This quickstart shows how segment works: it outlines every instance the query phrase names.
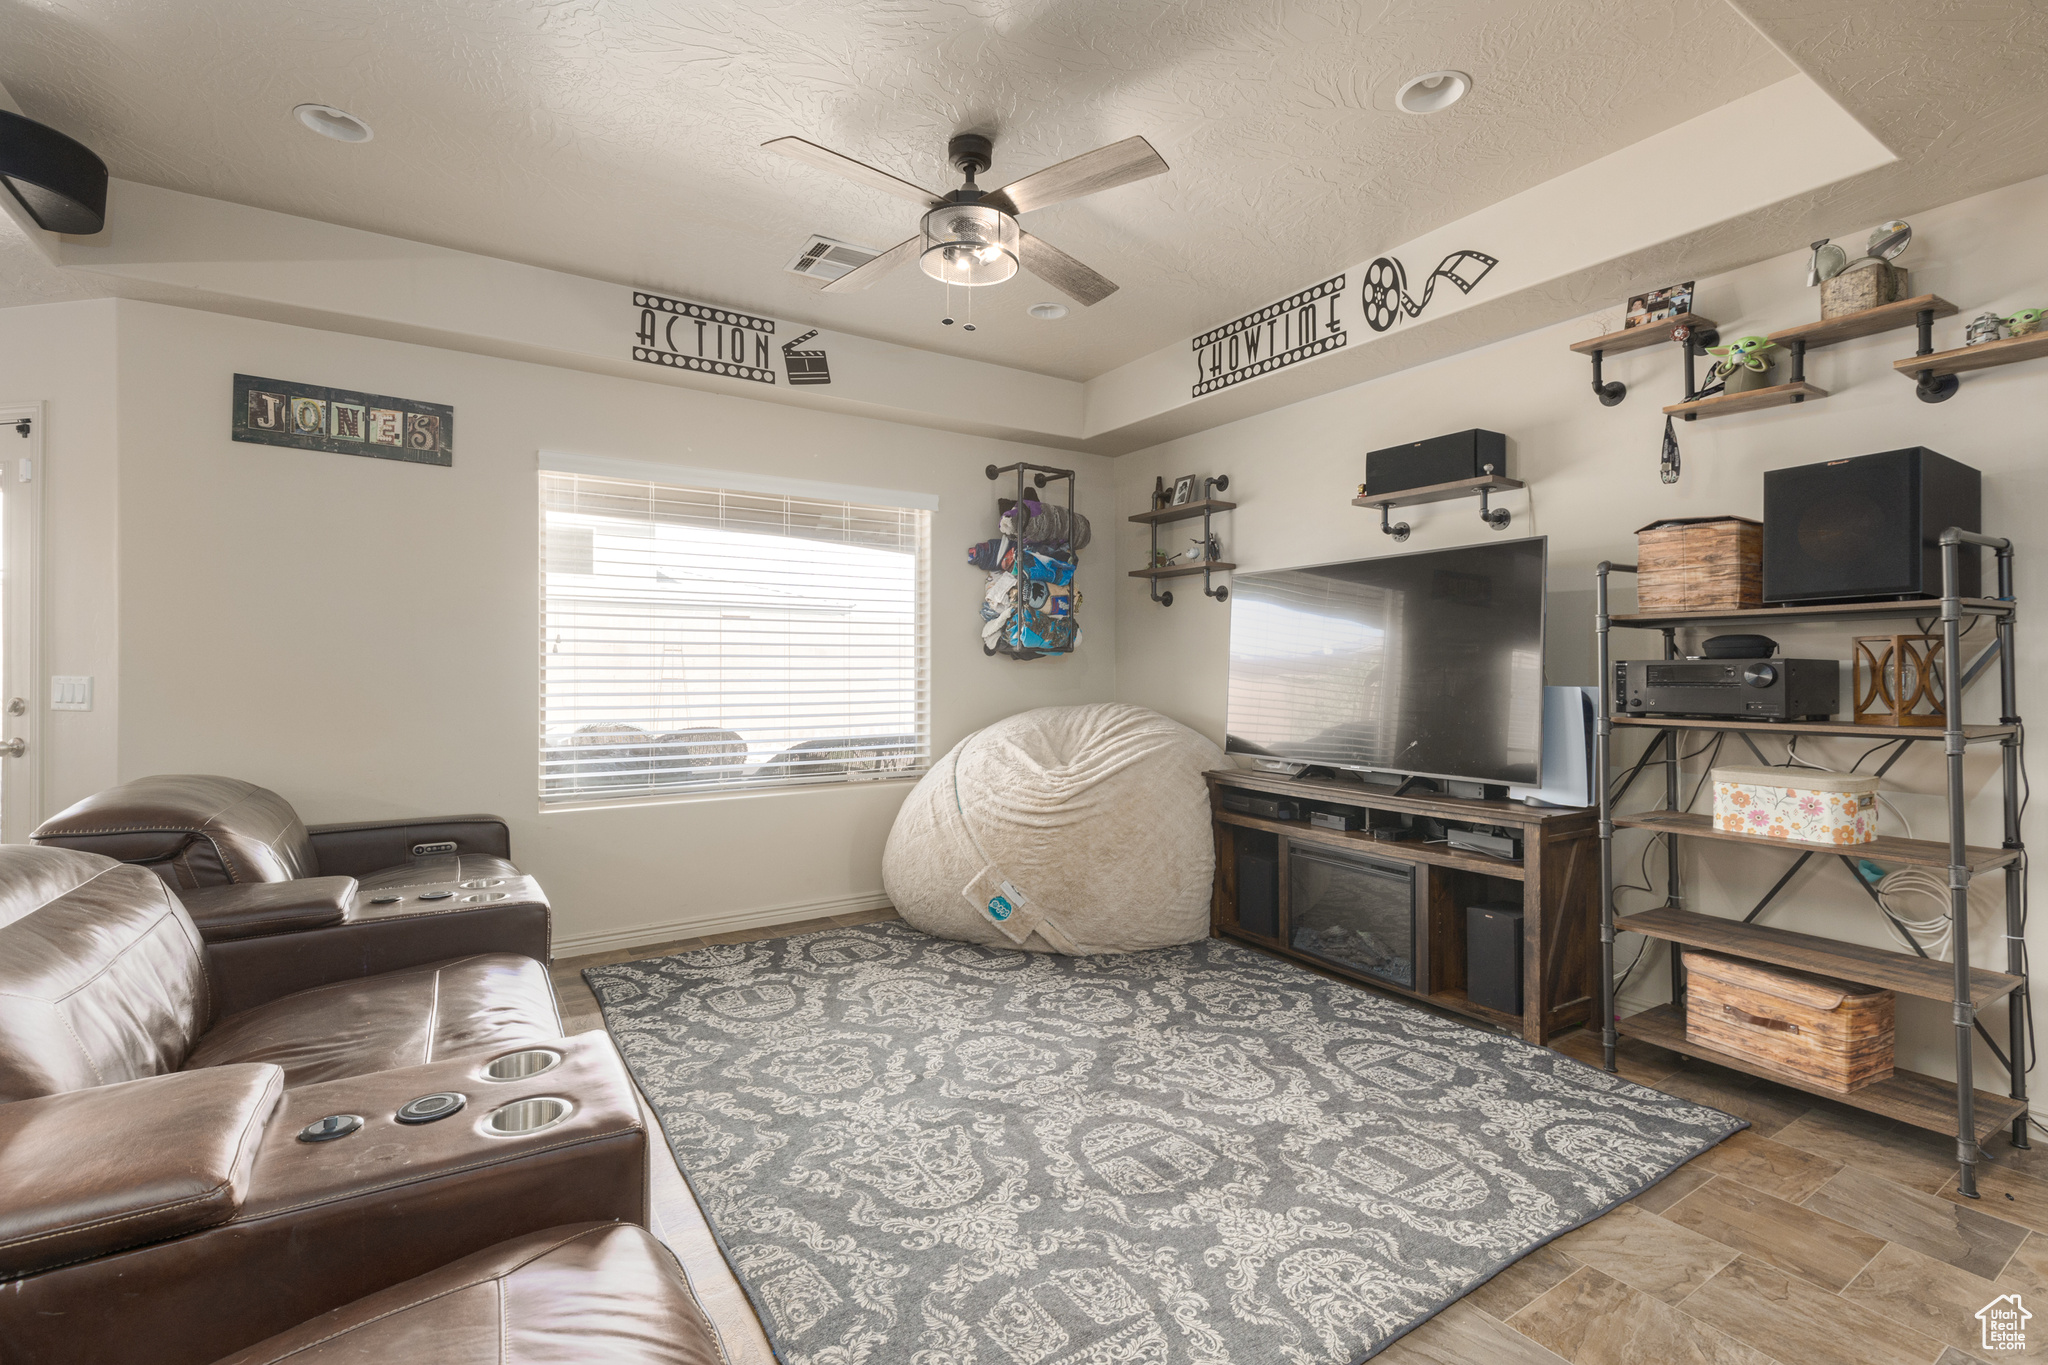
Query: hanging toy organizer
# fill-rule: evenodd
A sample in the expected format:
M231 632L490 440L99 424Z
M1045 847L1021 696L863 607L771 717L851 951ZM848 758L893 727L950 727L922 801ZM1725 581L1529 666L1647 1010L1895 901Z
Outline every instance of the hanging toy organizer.
M986 467L985 474L992 482L1014 473L1016 497L999 499L996 538L969 549L970 564L990 570L982 610L984 655L1003 654L1020 661L1073 653L1081 641L1081 629L1076 615L1081 599L1075 585L1079 551L1090 542L1089 522L1074 510L1075 473L1071 470L1023 463ZM1035 490L1064 479L1066 485L1065 507L1042 502L1027 491L1027 473Z

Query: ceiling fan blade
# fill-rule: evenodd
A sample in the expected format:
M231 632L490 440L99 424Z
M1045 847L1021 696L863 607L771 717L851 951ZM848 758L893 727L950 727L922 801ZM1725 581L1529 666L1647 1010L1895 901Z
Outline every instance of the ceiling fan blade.
M819 292L853 292L866 288L900 265L916 257L924 239L919 235L905 240L844 275L824 285Z
M821 169L831 171L856 182L930 207L942 201L942 196L859 161L795 136L788 136L763 143L763 147Z
M1133 136L1020 178L989 196L984 202L995 201L1020 214L1160 174L1170 167L1143 136Z
M1072 257L1031 234L1020 230L1019 247L1019 263L1026 270L1086 306L1091 306L1117 291L1119 286Z

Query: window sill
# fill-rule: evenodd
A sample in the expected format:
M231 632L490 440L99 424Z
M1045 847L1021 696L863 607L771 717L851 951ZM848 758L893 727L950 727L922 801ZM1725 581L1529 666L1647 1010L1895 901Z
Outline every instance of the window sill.
M925 775L927 768L880 777L853 779L840 778L802 779L745 788L730 787L701 791L678 791L604 797L541 803L539 813L546 815L736 800L752 800L815 792L860 790L878 787L896 787L914 783Z

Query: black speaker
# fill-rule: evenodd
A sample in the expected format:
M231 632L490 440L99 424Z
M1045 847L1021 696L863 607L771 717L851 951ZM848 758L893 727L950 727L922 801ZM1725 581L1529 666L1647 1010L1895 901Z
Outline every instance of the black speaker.
M1950 526L1981 531L1981 474L1976 470L1924 447L1917 447L1765 472L1762 592L1768 603L1789 603L1937 597L1942 593L1940 533ZM1981 559L1977 547L1965 545L1959 555L1959 587L1962 597L1981 595Z
M1474 429L1404 445L1369 451L1366 458L1366 490L1375 495L1482 477L1489 474L1505 477L1509 473L1504 435L1496 432Z
M1271 938L1278 937L1278 839L1274 833L1240 827L1234 828L1237 905L1236 914L1238 926L1246 932Z
M1523 1011L1523 908L1510 900L1478 903L1467 907L1467 995L1472 1002L1508 1014L1520 1015Z

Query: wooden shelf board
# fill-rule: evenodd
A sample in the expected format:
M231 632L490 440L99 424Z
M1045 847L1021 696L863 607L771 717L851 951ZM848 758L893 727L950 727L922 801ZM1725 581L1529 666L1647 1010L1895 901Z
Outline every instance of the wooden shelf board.
M1383 494L1370 494L1354 498L1351 505L1364 508L1403 507L1428 504L1476 495L1481 491L1496 492L1524 488L1524 482L1497 475L1489 475L1476 478L1420 487Z
M1161 524L1199 517L1205 515L1235 510L1237 503L1218 499L1208 499L1159 509L1130 516L1128 521L1139 524Z
M1217 822L1286 835L1290 841L1343 849L1348 853L1385 858L1389 862L1418 863L1451 868L1517 881L1525 880L1523 863L1473 851L1451 849L1445 844L1428 844L1413 840L1392 842L1373 840L1367 832L1324 829L1302 821L1275 821L1239 812L1218 809L1211 812Z
M1535 827L1593 827L1597 816L1593 809L1532 806L1516 801L1492 801L1421 792L1395 797L1394 789L1351 780L1327 778L1302 778L1250 768L1214 769L1204 775L1211 785L1255 790L1305 800L1354 805L1475 823Z
M1955 1132L1957 1091L1956 1084L1916 1072L1896 1070L1892 1077L1845 1094L1817 1088L1798 1077L1750 1057L1729 1053L1687 1040L1682 1009L1668 1003L1618 1020L1618 1029L1622 1035L1826 1098L1864 1111L1880 1114L1926 1130L1951 1135ZM1973 1092L1976 1137L1980 1143L2027 1112L2027 1102L1978 1090Z
M1571 344L1570 350L1585 355L1598 350L1609 356L1671 341L1673 329L1680 326L1714 330L1718 325L1710 319L1695 313L1687 312L1679 315Z
M1922 371L1930 371L1937 376L1950 375L2048 356L2048 327L2028 335L2004 339L1896 361L1893 368L1911 378L1917 378Z
M1667 406L1662 411L1667 415L1693 414L1701 418L1746 412L1791 404L1796 399L1812 399L1827 397L1829 392L1803 380L1732 394L1723 394Z
M1472 1001L1465 990L1453 988L1421 995L1432 1004L1493 1023L1501 1027L1519 1032L1522 1025L1522 1018Z
M1613 615L1610 620L1617 627L1656 629L1694 625L1751 624L1808 620L1940 617L1940 599L1896 601L1776 606L1713 612L1683 613L1660 612ZM1966 598L1960 601L1965 614L2000 616L2010 614L2014 604L1996 599Z
M1945 732L1939 727L1898 727L1841 721L1803 722L1711 718L1613 716L1613 725L1657 729L1681 729L1819 736L1838 736L1882 742L1898 740L1934 741L1942 739ZM1992 724L1966 724L1963 728L1967 741L2002 738L2016 730L2015 726Z
M1796 853L1817 852L1867 858L1876 863L1939 869L1948 867L1948 845L1944 842L1884 836L1859 844L1818 844L1735 833L1719 829L1707 814L1659 811L1615 817L1615 825L1770 848ZM1980 873L2000 868L2016 860L2017 850L1966 845L1965 856L1971 872Z
M1425 992L1404 987L1343 966L1334 960L1296 949L1281 940L1252 934L1234 925L1221 925L1214 931L1215 935L1295 962L1344 983L1386 992L1398 997L1422 1002L1520 1034L1525 1026L1523 1017L1498 1011L1471 1001L1465 991L1455 989L1437 992Z
M1755 925L1666 906L1618 918L1616 929L1812 974L1891 990L1899 994L1940 1001L1953 999L1954 965L1897 951L1842 942L1770 926ZM1972 1002L1979 1010L2024 985L2022 977L1981 969L1971 969Z
M1810 350L1844 341L1916 325L1920 311L1931 310L1937 319L1955 315L1959 307L1936 295L1927 294L1836 317L1797 326L1770 333L1768 339L1783 346L1802 340Z
M1176 565L1163 568L1128 571L1130 577L1145 579L1163 579L1202 574L1206 571L1212 572L1231 571L1237 567L1234 563L1217 561L1205 564L1185 565Z

